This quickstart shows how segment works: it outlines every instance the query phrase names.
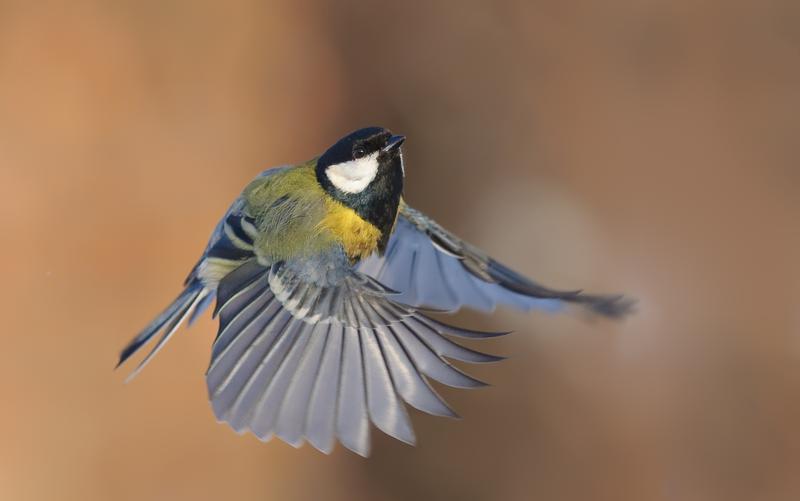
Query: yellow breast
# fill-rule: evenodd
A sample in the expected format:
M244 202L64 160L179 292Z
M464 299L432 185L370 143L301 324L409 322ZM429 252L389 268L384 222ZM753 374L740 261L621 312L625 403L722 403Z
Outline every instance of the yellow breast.
M367 257L375 251L381 236L381 231L372 224L363 219L352 209L331 198L326 197L326 214L320 224L321 227L330 231L337 240L341 243L349 257L354 260L363 259Z

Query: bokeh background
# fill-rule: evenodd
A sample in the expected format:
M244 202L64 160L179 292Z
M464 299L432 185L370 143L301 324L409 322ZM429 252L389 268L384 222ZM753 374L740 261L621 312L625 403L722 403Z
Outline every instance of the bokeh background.
M405 500L800 500L800 99L800 3L793 0L737 1L656 0L451 2L257 1L1 1L0 6L0 305L3 321L0 384L0 500ZM489 319L465 312L456 321L478 327L515 329L515 335L481 344L482 349L512 356L506 363L471 370L495 386L477 391L443 390L465 419L456 422L412 413L420 444L414 449L374 432L374 455L367 461L338 447L332 456L234 434L213 419L202 378L216 327L209 318L181 332L133 384L123 385L124 371L111 371L119 349L175 295L219 216L248 180L268 166L308 159L350 129L380 123L406 135L407 199L455 231L540 281L556 286L627 292L640 300L638 314L622 323L502 311Z

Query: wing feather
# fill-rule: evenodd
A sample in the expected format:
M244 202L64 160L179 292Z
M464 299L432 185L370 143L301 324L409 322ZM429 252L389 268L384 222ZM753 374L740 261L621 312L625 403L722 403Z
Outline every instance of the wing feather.
M387 327L376 330L377 337L380 343L397 392L407 403L420 410L433 415L448 417L457 417L457 415L432 388L422 375L416 364L411 360L394 335Z
M324 351L305 419L305 434L309 442L316 448L326 454L332 452L335 441L336 428L336 411L340 388L340 371L342 355L343 334L344 328L340 325L328 324L329 328Z
M284 399L305 349L313 326L304 322L290 321L288 325L288 329L280 335L291 339L291 346L282 358L274 375L270 380L263 394L252 408L252 420L249 426L250 430L260 439L265 441L270 439L274 433L277 419L281 404Z
M618 295L592 295L577 291L561 291L548 288L534 282L493 259L475 247L459 239L419 211L403 204L394 232L390 239L385 256L374 255L357 266L359 271L374 277L387 286L400 291L397 301L410 305L448 311L455 311L464 307L480 311L489 312L502 305L524 310L539 309L549 311L559 310L570 304L579 305L596 314L611 317L620 317L632 310L633 301Z
M249 344L260 332L259 325L269 321L280 309L279 303L265 290L261 296L254 298L252 302L223 327L220 321L220 334L212 348L212 361L207 372L207 377L212 388L222 384L239 361L244 351L248 348Z
M389 328L404 348L415 365L426 376L446 385L459 388L472 388L486 386L484 383L464 373L446 361L403 324L392 324Z
M235 393L235 397L226 414L217 416L221 420L226 421L238 432L245 431L253 418L254 409L282 363L287 353L295 340L291 332L287 335L282 334L289 324L290 316L287 312L282 311L270 327L269 338L262 343L263 349L259 354L254 356L254 367L243 387Z
M272 301L267 305L263 306L258 315L244 328L239 337L230 344L230 348L219 356L224 361L210 370L207 376L209 389L212 394L215 413L219 419L229 411L242 393L277 336L280 327L286 324L289 319L289 315L281 309L276 301ZM274 325L279 328L269 328Z
M356 329L344 327L344 342L341 367L341 383L337 412L336 429L338 437L342 444L349 449L363 456L368 456L370 447L369 426L369 419L366 402L366 392L361 343Z
M445 337L450 335L477 338L496 336L447 326L393 300L394 292L368 277L351 270L336 284L313 282L282 262L267 268L249 261L221 281L219 297L220 328L206 380L215 415L239 432L249 430L264 441L276 436L296 447L306 440L322 452L330 453L336 440L360 455L368 455L370 446L370 423L399 440L413 445L415 437L405 405L409 404L430 414L454 417L454 413L427 383L426 376L452 386L469 388L483 385L449 364L444 357L475 362L500 360L461 346Z
M311 328L312 332L307 346L281 405L275 432L277 436L293 446L298 447L303 443L305 419L310 402L311 395L320 368L324 348L326 344L329 325L319 324L313 325L307 324L306 329Z
M237 338L242 329L255 319L263 310L273 302L274 298L269 292L269 286L262 280L258 286L251 289L244 295L238 295L232 300L240 303L239 304L223 312L220 319L218 333L212 348L212 359L217 361L217 356L226 350L232 341Z

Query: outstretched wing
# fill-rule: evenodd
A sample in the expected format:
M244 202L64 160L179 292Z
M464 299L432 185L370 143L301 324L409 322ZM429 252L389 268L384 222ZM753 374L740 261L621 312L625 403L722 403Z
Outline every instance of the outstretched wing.
M470 350L449 340L446 335L481 338L499 335L464 330L447 326L391 299L393 292L369 277L348 268L334 284L324 279L311 279L281 262L265 268L253 258L221 280L217 294L220 325L207 375L207 384L215 415L239 432L250 431L264 441L276 436L297 447L306 440L322 452L331 452L336 438L346 447L366 457L369 451L369 422L401 441L412 444L415 439L403 402L433 415L456 416L425 380L431 378L450 386L472 388L483 384L450 365L445 358L477 363L497 361L497 357Z
M619 317L630 311L633 301L618 295L597 295L585 294L581 291L560 291L547 288L530 280L493 259L482 251L458 238L422 213L402 203L394 233L383 256L374 255L358 264L357 269L400 293L395 299L400 302L418 307L426 307L446 311L455 311L465 306L480 311L491 311L501 304L524 310L539 309L556 311L571 303L583 306L596 313L610 317Z

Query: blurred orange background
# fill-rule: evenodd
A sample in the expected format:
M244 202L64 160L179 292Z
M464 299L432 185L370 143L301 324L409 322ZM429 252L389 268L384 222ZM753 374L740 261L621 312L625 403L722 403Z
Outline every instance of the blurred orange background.
M450 499L467 500L800 500L800 167L800 3L791 0L747 1L456 2L193 1L36 2L0 0L0 220L4 332L0 381L0 500L352 500ZM112 372L119 349L175 295L218 218L248 180L267 166L306 160L353 128L375 124L406 134L407 199L462 236L547 285L632 294L640 300L638 315L620 323L502 311L489 319L465 312L456 321L479 328L514 329L515 335L481 344L485 350L512 356L506 363L469 369L495 386L478 391L443 390L464 419L457 422L412 413L420 444L414 449L374 432L373 456L367 461L339 447L331 456L236 434L214 421L203 380L216 324L207 318L180 333L133 384L123 385L125 370Z

